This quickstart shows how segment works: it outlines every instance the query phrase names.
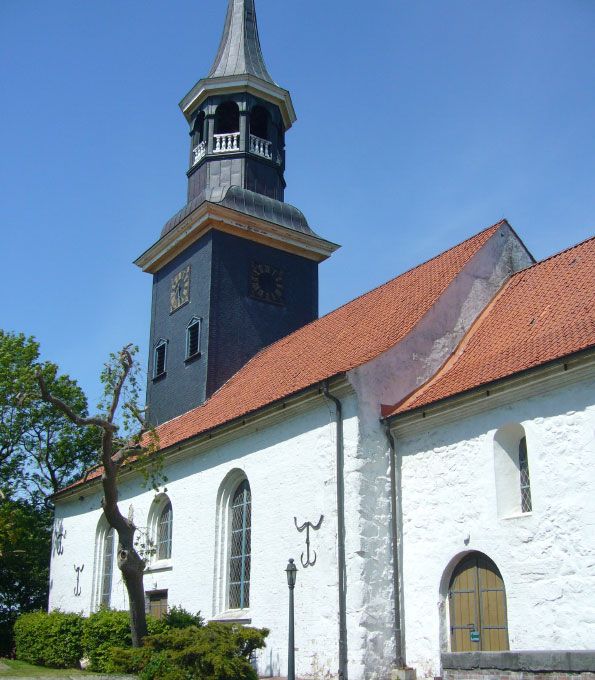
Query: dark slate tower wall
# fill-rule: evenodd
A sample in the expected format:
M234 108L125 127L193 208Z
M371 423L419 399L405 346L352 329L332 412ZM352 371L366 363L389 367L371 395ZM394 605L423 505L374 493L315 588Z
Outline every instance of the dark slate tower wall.
M211 299L212 232L209 232L154 275L153 283L152 313L148 375L147 400L149 407L149 419L152 424L157 425L193 408L204 402L208 360L209 311ZM170 314L171 278L190 264L190 287L189 302ZM186 361L186 327L193 316L201 318L200 355ZM167 341L167 350L165 375L153 378L154 347L161 338Z
M318 314L318 274L317 263L302 257L220 232L213 232L213 274L211 286L212 299L209 330L209 363L207 381L207 398L214 392L261 349L317 318ZM273 304L250 298L250 282L254 264L268 265L283 273L283 304Z

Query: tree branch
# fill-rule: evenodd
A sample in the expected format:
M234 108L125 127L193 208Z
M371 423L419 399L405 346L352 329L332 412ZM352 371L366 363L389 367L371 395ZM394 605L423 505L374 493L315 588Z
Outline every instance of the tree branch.
M119 401L121 392L129 373L133 366L133 360L129 350L131 345L127 345L120 351L119 358L120 365L122 366L123 370L116 385L114 387L112 402L108 414L108 422L112 423Z
M74 424L81 426L98 426L104 429L112 432L116 432L118 427L109 421L99 417L82 417L77 414L61 399L52 395L48 390L47 385L40 369L36 370L36 376L41 392L43 400L52 404L62 411Z

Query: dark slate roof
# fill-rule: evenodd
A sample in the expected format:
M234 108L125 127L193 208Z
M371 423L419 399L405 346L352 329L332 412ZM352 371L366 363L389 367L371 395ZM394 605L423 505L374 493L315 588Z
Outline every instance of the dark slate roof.
M301 211L291 205L242 188L238 186L224 186L226 187L208 188L197 196L167 222L161 231L161 238L171 231L204 202L219 204L245 214L315 237L320 238L309 226L305 217Z
M265 81L275 84L266 67L260 45L254 4L254 0L229 0L227 13L222 37L216 57L207 78L237 75L251 74Z

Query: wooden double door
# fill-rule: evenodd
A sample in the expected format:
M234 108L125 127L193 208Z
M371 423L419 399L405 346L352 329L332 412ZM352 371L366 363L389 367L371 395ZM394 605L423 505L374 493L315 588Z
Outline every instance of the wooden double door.
M475 651L503 651L509 649L506 604L506 595L503 580L495 564L486 556L481 553L473 553L461 561L452 575L449 588L449 601L451 636L451 652Z

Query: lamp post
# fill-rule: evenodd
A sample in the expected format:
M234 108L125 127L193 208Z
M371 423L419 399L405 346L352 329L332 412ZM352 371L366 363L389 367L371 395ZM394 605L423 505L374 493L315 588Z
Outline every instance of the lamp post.
M294 627L294 589L296 581L297 569L294 563L294 559L290 559L286 569L288 588L289 586L289 622L288 645L288 680L295 680Z

